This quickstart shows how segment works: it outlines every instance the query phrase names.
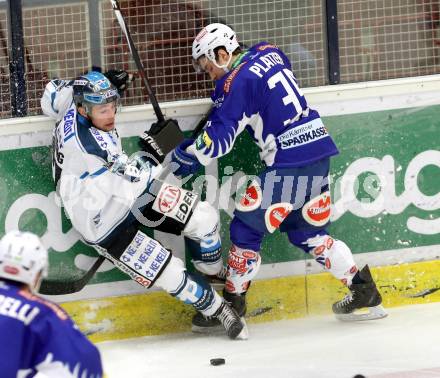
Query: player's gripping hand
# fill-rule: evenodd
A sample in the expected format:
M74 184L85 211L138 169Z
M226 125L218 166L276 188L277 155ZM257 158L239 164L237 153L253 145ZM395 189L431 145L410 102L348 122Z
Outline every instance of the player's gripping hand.
M153 123L149 131L143 134L152 137L165 155L175 149L179 144L183 142L184 138L183 133L180 128L177 121L173 119L168 119L154 123Z
M174 170L173 174L177 176L184 177L196 173L199 169L201 165L197 158L192 154L186 151L186 148L194 143L194 139L185 139L180 145L176 147L172 154L171 160L175 167L178 168Z
M128 73L127 71L115 69L110 69L112 70L109 70L104 74L117 89L120 95L127 89L128 85L133 79L133 75Z
M156 140L151 131L145 131L140 135L139 140L139 146L142 151L146 153L145 159L151 163L156 166L164 161L166 154Z

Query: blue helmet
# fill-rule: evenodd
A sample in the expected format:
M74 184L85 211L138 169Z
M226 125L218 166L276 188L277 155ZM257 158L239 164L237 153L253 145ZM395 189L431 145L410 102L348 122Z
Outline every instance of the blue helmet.
M90 114L92 107L96 105L100 105L110 103L116 101L117 106L119 103L120 96L116 88L105 75L99 72L91 71L86 74L81 76L74 81L73 90L73 96L76 106L80 106L84 107L87 113Z

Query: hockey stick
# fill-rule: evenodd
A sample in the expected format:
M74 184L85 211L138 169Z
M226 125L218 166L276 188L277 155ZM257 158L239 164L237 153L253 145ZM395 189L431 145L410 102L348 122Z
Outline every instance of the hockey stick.
M110 0L116 17L125 36L132 56L137 67L140 76L141 76L143 84L148 93L154 110L159 123L163 123L165 119L155 94L150 84L138 52L122 14L118 0ZM184 136L177 123L172 121L166 123L164 127L154 133L154 140L160 148L164 154L168 153L184 140Z
M192 132L191 137L195 139L204 128L205 125L208 120L211 113L213 109L213 106L212 106L205 115L201 118L196 126Z
M70 294L82 290L84 287L94 275L99 268L106 259L103 255L99 255L97 259L85 274L79 278L75 280L69 282L59 280L55 281L51 280L43 280L39 291L41 294L54 295Z
M123 17L119 4L117 0L110 0L117 19L124 34L127 40L128 46L142 80L144 86L148 94L155 113L157 118L159 122L164 122L164 117L160 107L153 89L150 84L143 65L130 33L128 28Z

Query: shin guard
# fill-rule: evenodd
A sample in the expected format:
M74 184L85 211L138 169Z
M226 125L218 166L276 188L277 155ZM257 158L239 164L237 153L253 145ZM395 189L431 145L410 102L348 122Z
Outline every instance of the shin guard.
M227 277L226 278L225 290L230 293L239 294L246 292L248 290L251 280L257 275L261 262L261 258L258 252L247 249L243 249L232 244L228 257Z
M350 286L352 282L353 276L357 273L358 269L354 260L350 249L342 240L335 239L328 235L318 235L314 237L307 239L305 243L309 250L309 252L315 259L319 263L324 266L326 270L330 272L333 276L342 281L345 285Z

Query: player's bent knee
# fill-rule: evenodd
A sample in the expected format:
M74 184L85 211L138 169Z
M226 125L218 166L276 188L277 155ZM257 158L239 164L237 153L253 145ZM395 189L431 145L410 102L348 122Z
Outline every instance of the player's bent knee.
M183 261L176 257L172 256L170 261L160 276L156 281L154 286L159 287L170 293L177 291L180 286L184 282L185 278L185 269Z
M206 275L217 275L221 270L223 266L223 261L221 258L216 261L212 262L207 262L196 260L192 260L194 266L197 270L198 271Z
M259 251L261 248L261 243L264 236L264 233L254 229L245 223L237 217L234 217L231 222L230 227L230 237L231 241L234 245L244 249L249 249L255 251Z
M219 218L218 213L211 204L206 201L200 201L195 208L192 215L185 228L183 232L187 237L201 239L205 238L207 236L214 234L218 231Z
M193 263L196 269L202 273L210 275L216 275L221 269L223 265L221 255L221 241L219 232L218 213L208 202L204 201L198 203L187 225L184 230L185 237L185 244L191 254Z
M296 231L288 231L288 238L291 244L303 250L304 252L309 253L316 245L320 245L325 239L328 235L326 229L322 230L318 230Z
M157 241L151 238L141 231L137 231L133 238L128 245L124 242L124 246L118 246L116 242L114 246L107 249L100 247L100 253L110 261L123 272L127 274L134 281L147 288L153 286L166 269L172 259L172 255L170 251L165 248Z

